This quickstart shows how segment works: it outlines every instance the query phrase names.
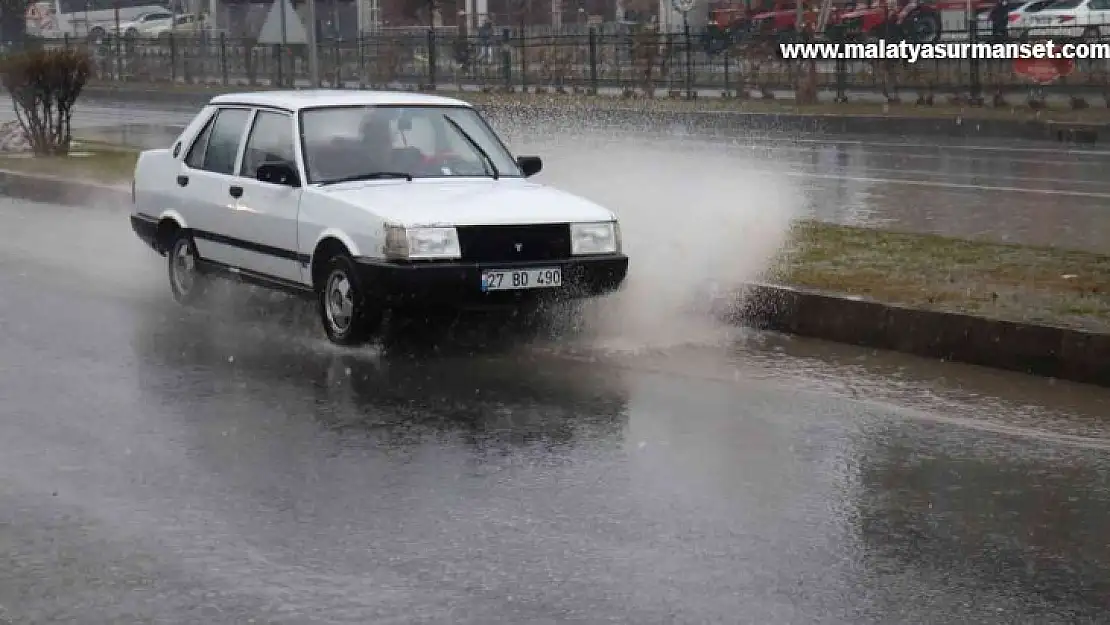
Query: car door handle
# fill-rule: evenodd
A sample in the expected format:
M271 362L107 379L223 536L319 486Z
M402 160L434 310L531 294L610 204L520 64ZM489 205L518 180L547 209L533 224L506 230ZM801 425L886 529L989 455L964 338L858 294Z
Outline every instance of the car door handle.
M229 190L231 197L236 198L240 198L243 194L243 188L240 186L231 186Z
M176 179L178 185L183 187L187 185L189 181L189 177L184 175L178 175Z

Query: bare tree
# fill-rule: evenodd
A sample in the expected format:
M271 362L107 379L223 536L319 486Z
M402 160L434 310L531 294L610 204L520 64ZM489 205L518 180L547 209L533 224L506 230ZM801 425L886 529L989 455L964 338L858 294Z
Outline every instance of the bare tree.
M10 94L17 119L36 155L63 155L68 153L72 139L71 122L73 108L90 75L92 67L91 61L84 51L69 49L41 49L8 55L0 66L0 81Z

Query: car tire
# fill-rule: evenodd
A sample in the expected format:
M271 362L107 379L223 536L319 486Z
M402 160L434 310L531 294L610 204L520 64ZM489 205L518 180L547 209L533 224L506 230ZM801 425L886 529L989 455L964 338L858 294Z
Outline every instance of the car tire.
M1084 29L1082 33L1081 38L1085 41L1098 41L1100 38L1100 28L1091 26Z
M357 346L367 343L381 327L385 312L381 307L370 301L357 275L354 263L350 257L344 254L334 256L328 261L322 282L318 285L317 292L318 311L327 337L332 343L343 346Z
M910 17L907 32L908 38L913 43L922 43L929 44L938 42L942 35L942 24L939 16L935 14L926 12L917 12Z
M187 233L182 232L172 242L166 255L168 260L167 264L168 276L173 297L178 303L188 306L200 303L209 289L209 277L199 267L198 262L199 258L193 238Z

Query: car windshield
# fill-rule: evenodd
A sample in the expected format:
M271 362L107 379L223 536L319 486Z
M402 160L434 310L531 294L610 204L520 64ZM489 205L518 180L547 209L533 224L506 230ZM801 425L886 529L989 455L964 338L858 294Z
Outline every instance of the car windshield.
M1085 1L1083 0L1059 0L1043 8L1042 10L1064 10L1076 8Z
M520 177L521 173L514 159L494 132L477 112L467 107L445 106L339 106L308 109L301 112L301 129L308 183L322 184L347 180L389 177L433 178L456 177Z

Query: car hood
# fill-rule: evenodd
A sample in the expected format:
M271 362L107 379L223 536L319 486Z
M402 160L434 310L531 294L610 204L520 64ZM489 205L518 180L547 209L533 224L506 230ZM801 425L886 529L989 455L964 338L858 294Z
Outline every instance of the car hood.
M572 194L518 179L455 181L419 180L412 181L396 180L350 183L314 188L313 192L365 209L392 223L408 226L516 224L592 221L604 221L616 219L612 212L590 201Z

